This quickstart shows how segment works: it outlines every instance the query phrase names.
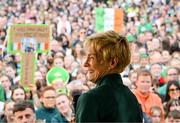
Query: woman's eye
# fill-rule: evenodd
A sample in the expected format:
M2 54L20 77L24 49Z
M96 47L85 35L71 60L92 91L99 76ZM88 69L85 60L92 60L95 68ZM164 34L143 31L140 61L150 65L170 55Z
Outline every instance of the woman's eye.
M88 57L91 59L95 59L95 57L93 56Z

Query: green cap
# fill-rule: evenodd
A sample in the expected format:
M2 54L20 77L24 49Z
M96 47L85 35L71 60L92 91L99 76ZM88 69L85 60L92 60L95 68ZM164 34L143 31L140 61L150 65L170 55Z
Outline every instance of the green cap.
M60 88L56 90L57 92L57 94L64 94L68 95L69 94L69 90L67 88L63 87L61 88Z
M46 76L47 84L50 85L57 80L62 80L66 85L68 82L70 77L68 72L63 68L59 67L55 67L51 68L48 72Z
M149 55L146 53L141 53L140 56L140 58L149 58Z

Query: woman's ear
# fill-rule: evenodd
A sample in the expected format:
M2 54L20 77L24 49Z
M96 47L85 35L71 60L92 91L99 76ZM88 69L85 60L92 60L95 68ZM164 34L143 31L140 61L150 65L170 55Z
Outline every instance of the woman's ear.
M117 58L113 58L110 62L110 67L108 68L113 69L117 66L118 62L118 59Z

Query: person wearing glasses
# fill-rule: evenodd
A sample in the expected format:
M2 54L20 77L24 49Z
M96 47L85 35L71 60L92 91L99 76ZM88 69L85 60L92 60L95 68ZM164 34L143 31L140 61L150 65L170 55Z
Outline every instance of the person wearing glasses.
M180 83L177 81L169 81L167 84L167 88L165 98L165 102L167 102L172 99L180 99Z
M36 111L36 117L38 120L42 120L47 123L50 123L53 116L54 116L60 112L55 108L55 106L56 92L54 88L50 86L46 86L48 87L43 88L41 92L41 96L40 99L42 102L42 107L38 108Z

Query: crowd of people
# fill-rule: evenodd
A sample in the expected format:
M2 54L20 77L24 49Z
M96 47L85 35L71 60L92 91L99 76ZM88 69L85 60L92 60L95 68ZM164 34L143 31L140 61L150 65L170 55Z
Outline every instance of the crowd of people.
M176 0L89 0L4 0L0 4L0 73L0 122L22 122L29 119L29 122L45 122L49 123L62 122L75 122L76 106L77 100L80 95L95 87L95 84L87 80L86 75L86 68L82 65L84 58L86 49L83 49L83 42L86 37L96 32L95 27L95 10L97 7L110 8L119 8L123 9L125 14L124 19L125 30L121 33L126 36L130 46L131 54L131 62L127 68L121 74L124 84L130 88L140 103L143 113L144 122L150 123L171 122L180 121L180 33L180 1ZM8 28L14 24L47 24L51 26L52 34L51 48L49 53L41 53L37 54L36 70L34 76L35 82L29 85L29 89L23 88L20 84L20 79L21 59L20 53L10 54L7 52ZM48 85L46 80L46 76L49 70L54 67L65 68L71 77L67 83L57 80L56 84ZM24 115L26 110L31 114Z

